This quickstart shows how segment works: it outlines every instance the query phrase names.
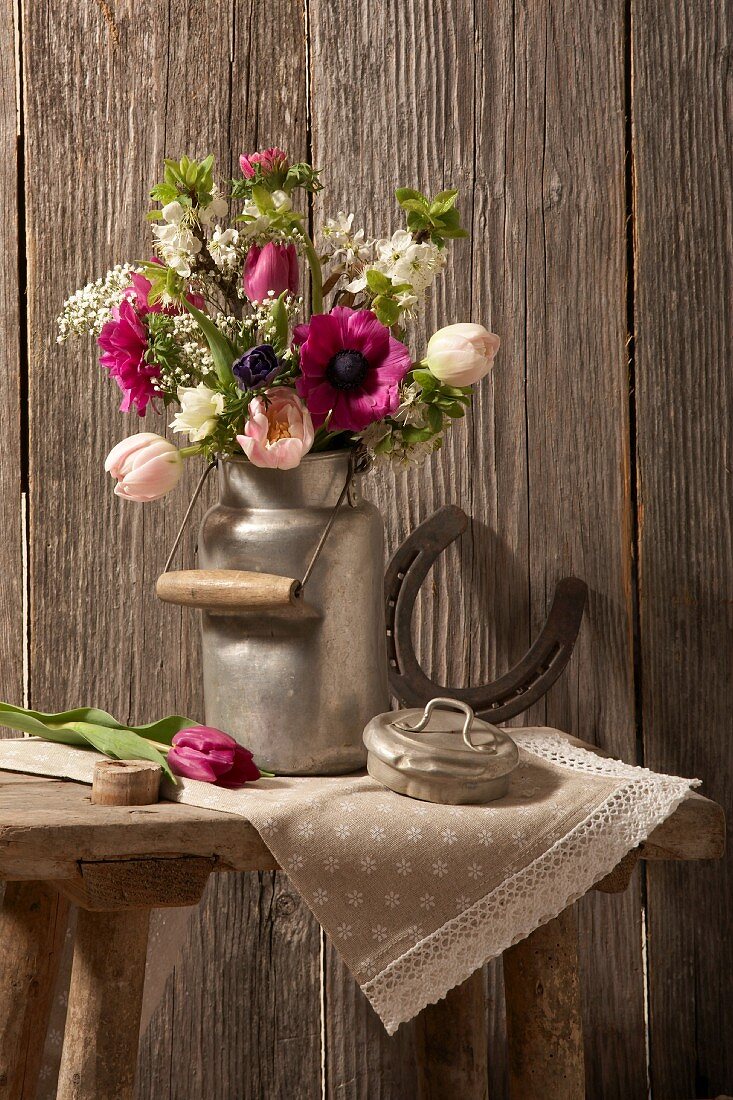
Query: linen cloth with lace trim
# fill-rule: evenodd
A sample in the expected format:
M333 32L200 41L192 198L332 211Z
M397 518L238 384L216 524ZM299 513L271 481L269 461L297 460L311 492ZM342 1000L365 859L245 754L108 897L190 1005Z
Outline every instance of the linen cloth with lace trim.
M511 729L521 754L506 798L481 806L446 806L413 800L385 789L367 776L328 778L272 778L235 792L186 779L178 789L165 785L164 797L243 816L256 828L330 938L390 1033L471 975L473 971L551 919L603 878L674 809L698 781L658 774L577 748L557 731L547 728ZM91 782L96 753L33 740L0 741L0 766Z

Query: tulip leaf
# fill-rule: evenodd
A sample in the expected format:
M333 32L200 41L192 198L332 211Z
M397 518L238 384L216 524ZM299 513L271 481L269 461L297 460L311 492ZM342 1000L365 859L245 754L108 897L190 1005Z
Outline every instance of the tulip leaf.
M289 331L287 310L284 303L284 299L287 293L285 290L276 300L271 310L271 315L274 326L274 347L277 354L282 355L287 348Z
M148 743L153 740L163 746L170 745L173 736L180 730L198 724L191 719L178 715L169 716L152 723L134 727L122 725L109 713L95 708L81 708L55 713L42 713L0 702L0 725L54 742L78 746L90 745L99 752L117 759L147 759L159 764L170 779L176 781L163 751Z
M225 385L233 381L232 364L238 356L237 350L231 342L218 328L210 318L184 297L180 302L192 315L200 327L209 346L217 374L221 382Z

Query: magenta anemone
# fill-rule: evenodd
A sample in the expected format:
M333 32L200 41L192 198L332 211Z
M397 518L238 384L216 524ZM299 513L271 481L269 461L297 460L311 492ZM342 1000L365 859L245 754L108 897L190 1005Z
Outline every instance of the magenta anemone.
M296 389L305 402L316 426L323 424L331 413L328 425L331 430L359 431L395 412L399 403L399 384L411 367L410 352L370 310L336 306L329 314L315 314L307 325L300 325L296 331L296 340L300 345L300 364L302 375L296 382Z

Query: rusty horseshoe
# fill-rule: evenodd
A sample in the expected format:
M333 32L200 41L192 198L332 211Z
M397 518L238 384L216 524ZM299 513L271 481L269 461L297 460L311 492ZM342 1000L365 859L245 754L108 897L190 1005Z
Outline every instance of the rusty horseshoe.
M445 506L416 528L397 550L390 562L385 577L386 616L390 688L405 706L422 706L431 698L448 695L468 703L477 714L493 723L505 721L521 713L542 697L561 674L569 661L580 627L587 596L587 586L580 578L566 577L557 584L551 608L540 634L522 659L509 671L490 684L469 688L448 688L432 681L422 669L414 651L411 627L415 601L421 586L434 562L445 549L467 529L468 517L458 506Z

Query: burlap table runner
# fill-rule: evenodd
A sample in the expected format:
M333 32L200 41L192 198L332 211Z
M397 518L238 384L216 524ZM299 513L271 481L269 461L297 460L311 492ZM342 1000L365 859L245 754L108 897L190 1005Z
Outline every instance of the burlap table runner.
M513 776L508 797L485 806L455 807L419 802L387 791L368 777L308 779L275 778L240 791L229 791L190 780L164 794L178 801L241 815L255 826L332 941L391 1034L427 1004L435 1002L487 961L555 916L607 874L675 808L697 781L667 776L599 757L570 743L560 732L545 727L511 730L520 748L520 764ZM0 767L91 781L95 755L82 750L30 740L0 741Z

